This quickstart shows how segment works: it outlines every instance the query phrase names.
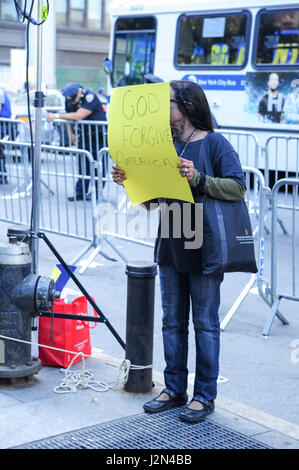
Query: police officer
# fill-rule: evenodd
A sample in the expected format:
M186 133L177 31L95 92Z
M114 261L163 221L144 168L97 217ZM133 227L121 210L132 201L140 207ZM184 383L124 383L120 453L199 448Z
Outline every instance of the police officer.
M78 82L70 82L62 89L62 93L65 98L66 103L65 108L67 112L63 114L52 113L48 113L46 117L49 123L55 119L63 119L67 121L82 121L86 120L97 121L106 121L106 116L101 103L95 92L89 89L84 89ZM95 159L97 158L97 153L104 145L102 132L97 137L95 129L91 129L91 136L88 134L89 126L85 125L84 130L80 132L78 144L78 148L90 151ZM88 193L89 179L80 178L76 184L75 195L68 198L71 201L85 199L90 201L91 197ZM88 159L83 162L84 157L79 159L79 174L90 176L90 165ZM104 172L105 166L103 161L103 176L105 176ZM84 162L85 164L85 172L84 169Z
M11 105L10 100L6 92L3 88L0 88L0 118L11 118ZM3 146L0 145L0 184L7 184L8 180L6 174L5 158ZM3 139L8 133L8 128L7 123L0 121L0 139Z

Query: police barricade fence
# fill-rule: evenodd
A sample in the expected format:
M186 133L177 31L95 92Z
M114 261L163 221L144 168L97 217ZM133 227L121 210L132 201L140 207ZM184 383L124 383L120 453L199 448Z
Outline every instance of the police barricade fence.
M55 233L90 241L89 246L72 261L73 265L90 250L94 250L82 269L83 273L91 261L100 251L104 240L125 261L128 261L118 247L113 244L113 239L120 239L153 248L158 225L158 211L154 211L154 215L139 206L133 209L123 187L112 183L111 174L111 161L107 147L98 151L96 162L89 152L72 148L66 148L42 145L41 181L42 187L41 210L41 229ZM6 162L6 172L1 175L8 177L9 183L0 185L0 220L28 225L31 217L31 195L32 183L31 179L30 144L2 140ZM253 216L253 231L258 240L258 257L259 271L256 277L254 274L220 325L223 330L253 285L257 281L259 293L270 306L269 295L271 288L263 277L264 249L264 222L266 210L266 194L269 189L260 170L243 165L248 187L248 180L252 174L257 182L254 190L247 191L246 200L248 207L254 207ZM79 178L91 181L90 202L86 200L86 190L82 201L69 202L67 196L74 191L75 182ZM76 161L83 158L82 175L76 172ZM86 171L86 161L91 166L90 176ZM290 204L281 206L277 196L278 206L288 208ZM295 210L299 210L297 197L295 203ZM272 230L273 228L273 211L272 213ZM101 123L106 129L106 123ZM95 203L98 196L98 205Z
M93 148L95 154L103 147L107 146L107 121L92 121L88 120L76 121L67 121L63 119L55 119L51 124L53 125L58 139L57 145L65 147L79 147L81 149L91 151ZM42 121L47 122L44 118Z
M231 129L223 129L219 128L214 131L221 133L231 144L238 154L241 162L242 166L246 166L254 168L261 168L260 161L260 147L259 143L255 134L248 132Z
M58 145L63 147L78 148L89 151L97 162L100 160L100 150L107 145L107 121L91 121L87 120L79 121L66 121L62 119L56 119L51 123L47 123L43 118L42 130L42 144ZM241 164L258 169L261 166L259 160L259 145L256 136L252 133L228 129L220 129L219 131L228 139L239 155ZM257 193L257 181L255 177L253 179L253 186L256 197L250 201L249 211L256 211L258 206ZM55 132L51 134L44 127L50 124ZM105 176L107 162L103 161L102 166L103 176ZM28 141L28 131L24 138ZM104 160L108 158L104 156ZM250 182L248 180L248 188ZM96 191L100 191L99 187Z
M103 147L106 147L107 143L107 121L93 121L89 120L77 121L68 121L61 119L56 119L49 124L54 125L55 134L53 138L53 144L59 146L89 151L95 161L99 161L99 153ZM100 186L98 186L99 178L96 177L97 187L96 194L101 191ZM103 174L105 174L105 169L107 165L103 161L102 168ZM97 168L95 171L95 176L97 177ZM43 118L43 122L45 125L45 121Z
M41 186L40 209L40 228L46 231L88 241L94 243L96 197L95 174L95 163L90 153L84 150L41 145ZM31 145L27 143L14 142L2 140L0 144L4 150L6 169L5 175L7 179L6 184L0 184L0 220L17 224L30 225L32 205L32 172ZM86 182L83 186L83 200L70 202L67 197L74 194L76 182L79 178ZM90 187L90 196L87 198L87 183ZM81 170L79 175L77 168L80 160Z
M264 327L263 336L268 337L273 321L276 315L283 324L288 324L287 319L283 316L279 310L279 305L282 298L293 301L299 301L298 264L298 257L299 235L298 227L299 211L299 178L284 178L277 181L273 187L271 193L271 210L272 214L271 225L271 282L267 290L267 302L271 308L270 312ZM278 244L278 224L279 220L278 213L291 214L285 222L290 226L288 231L287 238L284 242ZM284 262L289 259L287 274L282 276L278 274L283 269L280 263L283 258ZM288 195L288 200L287 204L283 203L284 195L280 191L283 187ZM286 233L281 236L285 237Z
M0 140L4 139L11 141L24 141L28 140L28 127L27 123L22 120L18 119L2 118L0 116Z
M274 175L274 183L282 177L298 177L299 171L299 137L289 136L272 136L267 139L265 147L261 147L255 134L251 132L220 128L215 130L225 136L232 145L239 155L242 166L243 165L263 170L265 177L265 182L266 186L270 186L270 170ZM100 150L107 145L107 121L91 121L87 120L79 121L68 121L61 119L57 119L50 123L42 118L42 124L41 141L43 144L75 148L90 151L94 159L98 159ZM26 142L30 142L30 136L28 123L15 119L0 118L0 138L7 136L8 140L14 140ZM1 131L1 120L5 125L4 129L9 131L4 135ZM33 121L33 132L34 130L34 119ZM256 181L254 178L254 186Z
M266 140L265 147L262 149L265 157L265 166L264 172L266 185L271 188L281 179L290 177L299 178L299 137L292 135L287 136L283 135L273 135ZM279 197L279 206L283 208L287 208L292 206L291 195L290 197L289 188L286 184L285 187L280 187L279 191L284 193L283 197ZM281 218L277 218L282 231L286 234L287 230ZM271 210L271 206L269 202L267 208L266 219L270 214Z
M267 187L273 186L279 179L291 177L294 178L299 178L299 137L293 136L294 135L285 136L273 135L266 140L265 147L265 179ZM288 192L288 188L286 184L285 189L285 195L287 196ZM286 200L288 199L286 196L284 204L288 204Z
M49 123L46 118L42 118L40 137L42 144L66 147L77 147L80 141L81 146L80 149L87 150L93 148L98 151L107 144L107 121L91 121L87 120L79 121L68 121L61 119L56 119ZM8 140L22 142L30 142L31 137L28 119L22 119L0 118L0 139L6 138ZM33 115L31 119L32 124L33 138L35 133L35 119Z
M255 134L245 131L240 131L232 129L223 129L215 129L215 132L220 132L231 144L239 156L240 160L242 166L259 169L264 167L261 158L262 154L261 147ZM248 173L247 176L247 188L252 187L255 197L250 198L248 207L251 214L258 211L259 202L258 197L259 186L259 181L257 177L254 173L250 173L250 178Z
M4 138L11 141L24 142L31 142L31 136L29 120L28 116L24 116L16 119L6 118L0 118L0 139ZM49 145L61 145L70 146L70 139L66 139L66 129L64 133L64 128L57 127L51 122L49 122L43 117L40 132L40 139L42 144ZM35 117L31 116L32 132L33 141L35 136Z
M87 120L77 121L68 121L61 119L54 119L53 124L60 134L60 145L65 146L78 146L80 141L80 148L87 150L94 148L97 154L102 148L107 146L107 131L108 125L107 121L91 121ZM259 144L256 137L253 133L239 131L231 129L215 129L227 138L239 155L240 159L242 165L246 165L252 167L259 168Z

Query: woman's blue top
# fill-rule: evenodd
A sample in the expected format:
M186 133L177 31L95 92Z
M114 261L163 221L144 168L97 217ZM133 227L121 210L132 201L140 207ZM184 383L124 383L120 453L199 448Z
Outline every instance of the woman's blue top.
M159 226L158 233L155 245L155 262L159 265L173 265L178 272L184 273L195 272L200 274L202 270L201 263L201 249L185 249L185 241L189 242L193 240L184 237L182 218L183 214L183 204L191 204L191 224L190 231L194 230L195 224L195 215L194 204L183 202L185 201L170 199L159 199L159 203L163 202L170 206L173 202L180 206L180 211L176 210L167 212L169 227L169 238L161 237L161 219ZM206 172L204 165L204 152L210 152L210 159L213 169L214 177L227 178L231 178L246 187L245 176L237 153L227 139L219 133L213 132L209 132L205 138L201 140L188 143L182 158L193 161L195 169L204 175ZM191 187L192 193L195 201L204 194L202 191L202 185L200 184L196 187ZM180 155L186 143L175 139L174 143L177 154ZM174 233L173 220L173 214L176 213L175 221L176 225ZM177 235L178 231L181 235L178 239L172 235ZM209 139L208 146L204 140ZM180 219L177 214L181 214ZM180 227L176 226L179 222Z

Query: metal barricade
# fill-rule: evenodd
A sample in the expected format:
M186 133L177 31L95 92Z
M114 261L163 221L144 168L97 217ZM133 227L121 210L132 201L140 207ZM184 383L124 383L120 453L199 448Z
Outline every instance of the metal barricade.
M97 152L101 150L101 148L106 147L107 143L107 121L98 121L82 120L74 123L74 131L77 141L77 143L81 137L82 145L82 149L90 149L95 146Z
M231 144L239 156L240 160L242 166L258 169L263 168L263 164L260 160L261 155L260 146L256 136L252 133L230 129L214 129L221 133ZM258 197L259 187L258 189L259 181L254 172L250 173L246 173L246 183L248 190L253 187L253 194L256 196L247 200L248 207L250 214L255 214L257 218L258 207L259 205Z
M215 132L220 132L231 144L238 154L241 162L242 166L246 166L258 169L262 167L259 160L259 144L256 137L253 133L245 132L229 129L223 129L215 129Z
M272 136L267 139L265 146L265 177L266 185L270 187L270 172L274 173L271 179L271 183L275 184L279 180L283 178L293 177L298 178L299 176L299 137L291 136Z
M31 140L31 136L29 122L28 117L16 119L0 118L0 139L4 138L11 141L20 142L25 142L29 143ZM46 119L42 119L42 123L41 127L40 134L41 143L47 145L62 145L66 146L70 144L68 144L62 140L63 131L59 127L55 127L54 123L50 122L50 124ZM33 116L31 117L32 129L32 134L34 139L35 131L35 117Z
M98 153L102 147L106 147L107 143L107 121L92 121L88 120L78 121L67 121L63 119L55 119L51 124L55 129L55 141L56 145L64 147L74 147L89 151L93 154L94 159L96 159Z
M99 161L99 153L103 147L106 147L107 143L107 121L92 121L88 120L78 121L68 121L61 119L55 119L52 123L54 126L56 134L55 140L59 146L73 148L77 148L88 151L93 157L94 161ZM106 166L104 160L101 166L102 176L105 176ZM101 191L101 187L97 184L96 192L97 196ZM98 165L96 165L95 176L97 177ZM96 178L97 183L101 178Z
M266 322L263 332L264 337L268 337L274 317L277 316L283 324L288 324L287 320L278 310L279 304L282 298L295 301L299 301L299 287L297 277L296 278L298 261L296 257L298 258L298 234L296 231L296 216L299 212L299 199L298 194L299 182L299 178L285 178L276 182L272 190L271 199L272 218L271 229L271 285L267 292L271 299L271 310ZM285 259L287 253L280 254L278 247L278 234L277 225L279 208L291 211L291 236L290 253L291 279L287 280L289 285L291 285L291 292L286 292L282 293L278 287L278 265L281 254ZM289 199L288 206L280 204L279 198L282 196L279 191L283 186L292 188L292 194Z
M5 139L3 140L16 141L27 141L28 131L28 125L23 121L19 119L1 118L0 116L0 140Z
M40 228L46 231L88 241L94 245L96 196L95 171L96 163L89 152L82 150L42 145L41 150L41 189L40 208L41 218ZM27 143L19 143L1 140L0 143L3 147L6 161L6 175L8 179L7 184L0 185L0 220L17 224L30 225L31 213L32 176L31 159L31 145ZM89 197L87 197L87 190L83 183L83 200L70 202L68 196L73 195L76 181L80 178L89 183ZM79 160L81 161L81 174L78 173L77 168Z

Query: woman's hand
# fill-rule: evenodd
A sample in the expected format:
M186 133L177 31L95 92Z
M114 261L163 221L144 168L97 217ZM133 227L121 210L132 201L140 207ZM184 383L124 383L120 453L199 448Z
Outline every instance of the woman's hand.
M123 183L123 181L127 179L124 171L119 167L115 164L113 164L112 167L113 168L112 173L112 178L114 182L120 185L124 184Z
M194 166L193 161L187 160L181 157L179 157L180 163L176 166L179 168L181 176L183 177L187 177L188 181L191 181L194 175Z

